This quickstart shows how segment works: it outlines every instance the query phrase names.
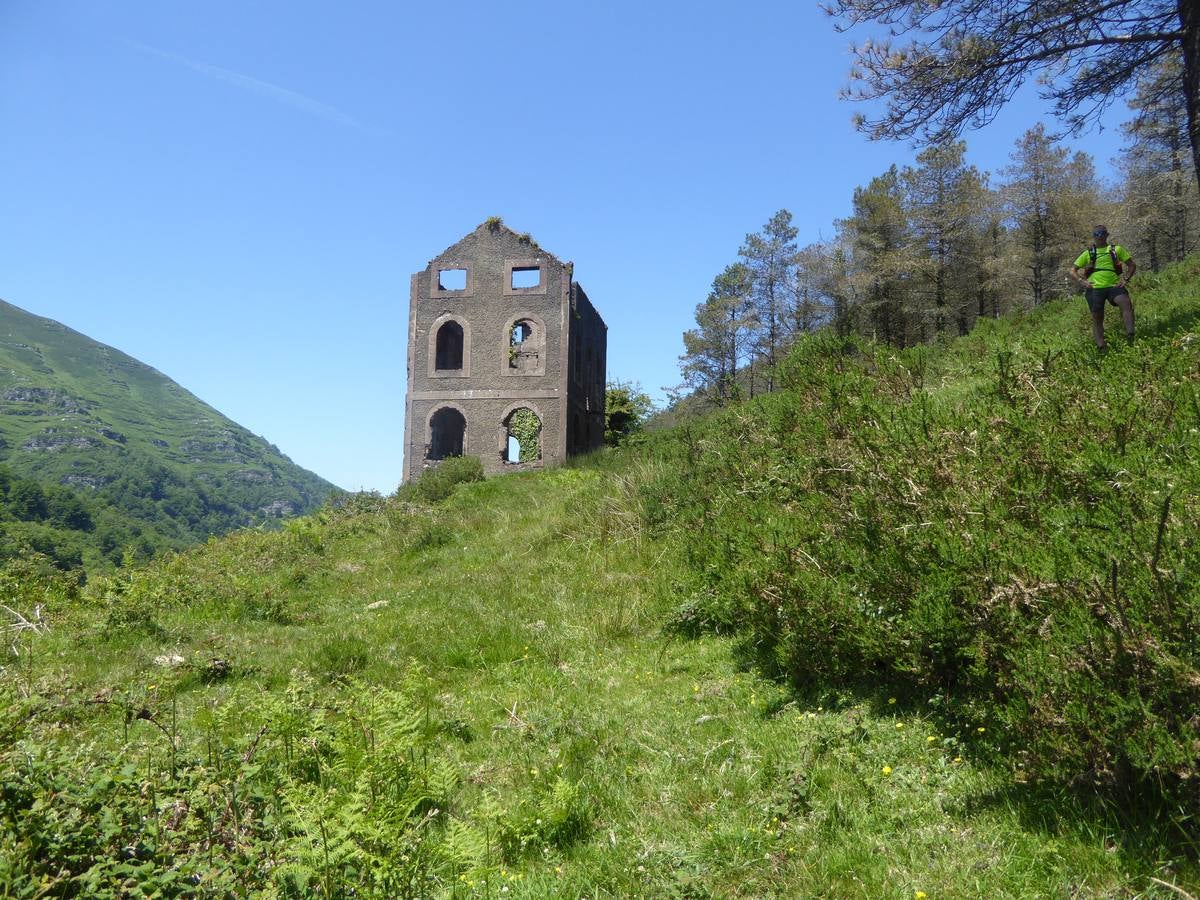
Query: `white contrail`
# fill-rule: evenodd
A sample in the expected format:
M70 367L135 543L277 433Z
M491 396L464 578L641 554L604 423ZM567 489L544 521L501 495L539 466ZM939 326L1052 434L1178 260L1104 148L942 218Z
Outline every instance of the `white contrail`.
M165 51L131 40L125 40L128 45L138 50L185 66L204 75L230 84L255 94L329 121L356 128L364 127L359 121L334 107L289 89L227 69L217 66L195 61L181 55Z

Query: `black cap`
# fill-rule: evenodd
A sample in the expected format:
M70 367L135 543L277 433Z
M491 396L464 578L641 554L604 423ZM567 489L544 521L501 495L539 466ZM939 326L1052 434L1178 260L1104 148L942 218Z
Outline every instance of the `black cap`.
M1104 225L1098 225L1093 229L1092 236L1095 237L1103 237L1108 235L1108 231Z

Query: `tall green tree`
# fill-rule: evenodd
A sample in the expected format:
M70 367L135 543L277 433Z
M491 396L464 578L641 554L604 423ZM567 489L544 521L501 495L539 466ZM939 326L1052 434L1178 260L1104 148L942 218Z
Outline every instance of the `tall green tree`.
M686 385L712 402L722 406L739 395L739 369L745 366L750 392L753 396L753 372L751 362L755 318L751 297L751 274L745 265L735 262L715 278L710 292L705 301L696 307L695 316L697 327L683 334L685 353L680 358L680 366Z
M790 332L794 335L813 331L824 324L832 324L838 332L844 334L848 323L845 295L838 290L837 263L834 246L829 242L817 242L801 248L795 256L795 282Z
M838 222L840 256L836 257L835 272L839 277L839 291L846 299L848 308L847 319L854 315L860 328L869 336L902 346L910 341L907 322L908 274L905 250L909 242L909 229L904 207L904 195L897 167L893 167L854 192L851 216Z
M1134 254L1156 270L1166 263L1180 260L1196 247L1198 210L1196 179L1188 149L1186 113L1178 86L1184 74L1178 59L1167 58L1141 79L1135 95L1129 104L1136 116L1123 127L1130 141L1122 160L1125 178L1122 212L1128 229Z
M12 484L8 492L8 505L12 513L16 518L27 521L39 521L45 519L48 514L48 507L46 495L41 485L34 481L27 479L19 479Z
M1086 235L1092 226L1085 223L1087 216L1095 214L1098 191L1090 158L1080 152L1073 156L1039 123L1017 140L1010 165L1000 172L1005 179L1000 188L1006 218L1013 231L1008 245L1014 270L1024 271L1029 300L1035 306L1063 294L1067 287L1062 274L1078 253L1081 228Z
M973 290L980 280L980 230L987 200L985 183L981 174L965 162L966 145L961 140L928 147L918 155L916 167L905 167L901 174L905 192L905 206L911 234L910 250L907 255L909 264L918 277L917 312L922 338L927 337L926 326L931 326L936 334L944 332L952 318L960 335L968 330L973 310Z
M750 291L759 327L755 352L764 364L768 391L773 391L775 383L775 371L781 352L792 337L793 313L795 298L796 239L798 231L792 224L792 214L785 209L777 212L758 233L748 234L739 252L750 277Z
M1137 79L1158 61L1170 57L1182 59L1182 77L1178 84L1187 118L1187 133L1195 168L1200 174L1200 5L1193 0L1112 0L1088 7L1072 0L941 0L934 2L903 0L831 0L827 8L841 31L865 22L888 26L891 34L908 36L904 43L871 39L856 47L850 98L884 102L878 115L857 115L857 126L873 138L914 138L937 145L991 121L1029 78L1037 78L1042 96L1054 102L1056 114L1075 129L1094 121L1131 88Z

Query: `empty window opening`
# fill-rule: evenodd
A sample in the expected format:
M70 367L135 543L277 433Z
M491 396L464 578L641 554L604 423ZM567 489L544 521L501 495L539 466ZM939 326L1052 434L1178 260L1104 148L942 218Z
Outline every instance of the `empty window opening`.
M438 289L444 291L462 291L466 290L467 284L467 270L463 268L456 268L452 269L438 269Z
M541 363L542 335L530 320L518 320L511 327L508 354L510 371L527 372L537 372Z
M430 442L428 447L427 458L431 460L438 460L463 455L466 423L462 413L451 407L445 407L435 412L430 421Z
M436 339L435 370L461 370L463 366L464 336L463 327L457 322L452 320L446 322L439 328Z
M513 266L511 273L511 289L523 289L540 287L541 282L541 270L540 266L527 267L517 267Z
M523 407L512 412L505 422L504 461L510 464L531 462L541 458L540 435L541 423L536 414L531 409Z

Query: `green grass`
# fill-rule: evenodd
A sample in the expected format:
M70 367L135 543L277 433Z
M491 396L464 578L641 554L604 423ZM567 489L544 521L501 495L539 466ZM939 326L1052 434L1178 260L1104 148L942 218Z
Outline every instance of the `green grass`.
M11 582L12 605L27 615L44 601L49 629L12 635L19 650L0 675L5 702L0 734L0 894L117 895L140 886L167 894L259 890L279 896L754 897L1178 896L1167 884L1194 892L1200 879L1191 851L1157 814L1138 816L1109 797L1030 778L996 726L946 714L939 694L901 677L829 679L802 684L764 675L753 629L680 631L681 610L710 610L715 590L755 587L735 548L698 556L684 498L662 490L679 472L671 437L552 471L461 484L439 502L364 497L269 533L246 531L79 588L27 578ZM996 385L974 336L928 352L925 379L947 404ZM1030 360L1044 341L1086 360L1087 320L1065 304L1020 322L999 324L987 341L1028 342ZM1096 364L1098 376L1141 366L1116 354ZM719 492L714 484L711 525L737 502ZM715 423L689 426L703 439L726 440ZM733 412L748 422L778 399ZM1153 326L1152 298L1141 315Z
M87 703L109 692L165 721L168 709L178 718L180 755L201 754L204 713L231 699L248 708L307 672L329 700L352 692L347 675L380 687L412 684L414 670L445 726L434 745L460 775L451 811L475 823L488 797L519 823L553 776L578 786L587 812L580 834L562 845L543 840L492 865L463 865L473 887L445 867L435 891L487 894L483 879L510 887L509 896L675 895L680 896L915 896L1025 896L1143 890L1148 875L1171 876L1172 860L1123 841L1102 818L1063 811L1042 823L1005 771L974 761L977 735L945 733L918 708L888 704L887 692L807 702L737 666L730 638L667 639L660 625L679 599L661 548L635 527L628 490L584 468L465 486L437 511L384 508L306 531L238 535L133 578L148 586L151 633L105 629L113 608L96 597L56 614L51 632L37 638L33 680L41 709L21 742L89 741L143 768L147 757L168 808L167 739L144 719L125 726L121 705ZM285 622L260 618L261 599L285 594ZM202 675L214 659L224 660L229 674L209 684ZM155 665L153 659L174 653L190 662L177 670ZM14 693L23 693L19 664L4 674ZM447 530L432 546L422 538L435 523ZM209 577L230 587L204 597ZM606 546L590 537L597 529L610 535Z

